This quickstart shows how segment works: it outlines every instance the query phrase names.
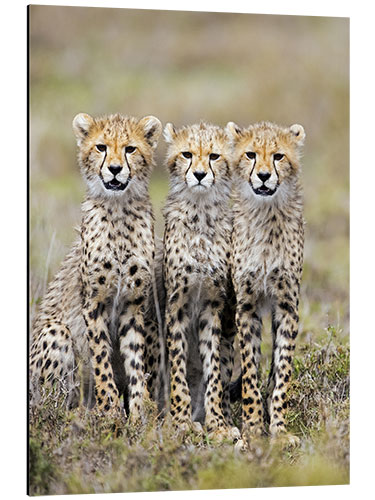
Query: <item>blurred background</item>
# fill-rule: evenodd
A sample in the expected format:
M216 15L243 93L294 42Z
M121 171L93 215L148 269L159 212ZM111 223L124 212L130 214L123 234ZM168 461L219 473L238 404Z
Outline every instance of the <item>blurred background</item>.
M74 227L80 224L80 204L84 195L84 187L76 163L76 147L71 125L73 117L80 111L95 115L119 112L140 117L153 113L164 123L171 121L177 125L190 124L203 119L223 126L230 120L244 126L264 119L287 125L300 122L305 128L307 136L303 161L303 180L305 195L306 244L301 306L301 336L304 341L318 340L332 325L342 341L348 340L349 327L349 19L336 18L209 13L66 7L30 6L29 10L30 130L30 293L32 317L49 281L75 238ZM161 211L168 189L168 180L163 163L165 147L161 139L157 153L157 167L153 174L150 189L155 211L157 234L161 237L164 231Z

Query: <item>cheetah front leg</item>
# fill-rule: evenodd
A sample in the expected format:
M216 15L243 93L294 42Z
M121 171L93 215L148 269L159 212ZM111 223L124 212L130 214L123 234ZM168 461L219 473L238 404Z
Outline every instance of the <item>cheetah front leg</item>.
M260 391L258 387L258 375L260 356L260 348L262 324L261 318L256 311L256 301L253 294L247 294L244 298L239 297L236 309L236 324L238 332L241 361L242 383L242 431L246 430L251 434L259 435L263 433L264 428L263 417L263 406Z
M135 423L143 420L144 416L144 398L148 396L145 375L145 336L146 336L144 324L144 304L145 298L141 295L135 299L125 303L120 317L119 328L120 346L120 350L124 358L125 372L129 382L129 416L131 421Z
M234 362L234 348L233 344L234 340L234 336L232 337L226 337L222 334L220 345L220 355L221 377L223 390L222 403L222 409L224 417L228 425L233 425L233 421L231 412L230 401L230 383L232 378Z
M164 382L165 372L162 362L161 342L159 332L160 325L154 321L148 320L145 324L145 331L146 335L145 340L145 372L147 375L147 388L151 398L156 401L159 402L163 396L162 391L162 386Z
M232 373L233 357L233 340L229 335L229 330L225 332L229 337L224 337L222 333L221 322L223 305L218 300L214 300L205 302L203 310L200 315L199 328L199 348L202 361L203 371L203 378L206 385L206 389L204 401L205 411L205 425L210 436L220 440L225 439L231 439L238 440L240 436L240 432L234 425L231 417L229 405L229 385ZM224 393L223 379L225 384L226 393Z
M286 432L285 423L285 414L287 406L287 391L290 381L292 370L292 360L295 348L295 342L298 332L298 301L294 299L288 294L288 298L282 297L278 298L273 313L273 332L274 338L273 359L269 383L269 388L273 390L269 398L268 404L270 419L270 432L273 436Z
M188 313L188 293L184 293L182 287L179 287L167 298L165 323L167 328L166 337L170 363L170 383L171 387L170 398L170 412L174 421L184 430L192 426L192 421L191 398L187 382L187 366L188 344L186 338L186 333L190 320Z
M90 351L93 372L94 374L96 403L99 410L103 410L107 411L111 410L115 411L120 408L119 394L114 380L112 366L110 360L111 348L112 348L107 325L108 314L104 302L92 299L87 301L83 308L83 315L87 328L86 332Z
M206 385L205 400L205 422L208 432L211 433L216 431L221 432L227 427L223 414L222 407L222 399L223 391L221 378L220 355L221 323L220 319L223 306L218 300L208 301L204 304L204 308L201 313L199 323L199 349L202 360L203 371L203 375Z

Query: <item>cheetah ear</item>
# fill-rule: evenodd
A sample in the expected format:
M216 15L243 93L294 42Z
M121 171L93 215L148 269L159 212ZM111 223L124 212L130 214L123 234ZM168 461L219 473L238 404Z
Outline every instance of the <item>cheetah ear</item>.
M162 126L160 120L155 117L150 115L143 118L139 121L139 125L142 129L144 133L144 136L149 145L153 148L157 146L160 135L162 130Z
M298 124L295 124L291 125L289 130L293 135L295 141L298 146L302 146L306 135L303 126Z
M232 122L228 122L225 128L225 132L228 137L233 144L235 144L242 136L242 130L236 123Z
M75 134L78 144L80 144L87 136L91 127L94 123L94 119L89 115L85 113L80 113L75 116L72 123L73 127L73 130Z
M176 129L172 123L167 123L164 129L163 135L166 142L170 144L173 142L175 138L177 133Z

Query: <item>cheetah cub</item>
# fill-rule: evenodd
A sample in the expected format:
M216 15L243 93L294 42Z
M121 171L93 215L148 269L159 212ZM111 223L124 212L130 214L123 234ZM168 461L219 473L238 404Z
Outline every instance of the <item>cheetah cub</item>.
M201 122L197 125L183 127L178 130L170 123L165 126L164 136L168 145L167 164L170 176L170 189L164 210L165 222L164 247L164 278L166 293L166 311L165 316L167 347L169 352L171 392L171 416L183 429L191 425L193 421L205 421L208 432L220 438L230 432L222 410L223 385L229 384L232 368L220 365L220 357L230 364L229 343L222 340L221 317L223 313L228 290L229 276L231 217L229 206L230 182L228 161L229 151L227 138L222 128ZM201 383L197 379L202 378Z
M299 155L306 133L301 125L293 125L287 129L265 121L243 129L230 121L225 129L233 144L234 191L232 249L232 276L236 297L236 324L239 337L242 371L242 412L243 428L254 434L263 432L263 407L257 380L259 364L262 323L261 310L265 303L270 305L272 320L273 352L268 385L268 410L271 436L285 431L285 410L287 406L286 395L291 375L292 361L298 329L298 308L303 256L304 230L302 192L299 178L300 170Z
M99 410L114 411L120 407L119 396L123 394L131 417L136 419L141 416L143 399L148 391L154 392L160 354L157 327L154 323L154 299L152 291L154 248L153 214L148 191L148 183L153 164L153 155L161 130L161 122L151 115L140 120L118 114L96 119L82 113L74 117L73 126L78 146L78 160L87 189L86 198L82 205L82 218L79 238L66 258L43 300L33 328L30 362L32 393L42 383L58 384L74 398L74 388L82 384L86 404L92 406L95 401ZM94 388L95 397L91 395L90 386Z

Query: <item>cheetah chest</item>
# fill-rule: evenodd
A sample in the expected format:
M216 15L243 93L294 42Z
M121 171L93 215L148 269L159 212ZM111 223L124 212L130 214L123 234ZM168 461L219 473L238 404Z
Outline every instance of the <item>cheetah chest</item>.
M197 232L193 231L186 234L184 238L185 244L185 259L187 264L191 267L198 281L203 277L218 278L225 277L228 271L227 253L229 245L226 239L216 234L211 234L208 232Z
M143 225L137 228L134 224L132 225L119 218L109 221L102 218L100 224L96 225L93 231L88 230L84 233L82 242L83 246L84 264L83 271L92 287L98 288L99 294L108 299L113 298L120 298L127 294L137 291L145 281L149 282L150 268L152 260L153 244L153 236L151 226L142 221Z
M268 290L269 281L275 270L285 268L288 258L288 249L285 243L287 235L282 233L278 228L248 226L244 225L242 229L236 228L233 235L233 268L234 278L237 283L244 282L251 276L252 289L259 294L267 294Z

